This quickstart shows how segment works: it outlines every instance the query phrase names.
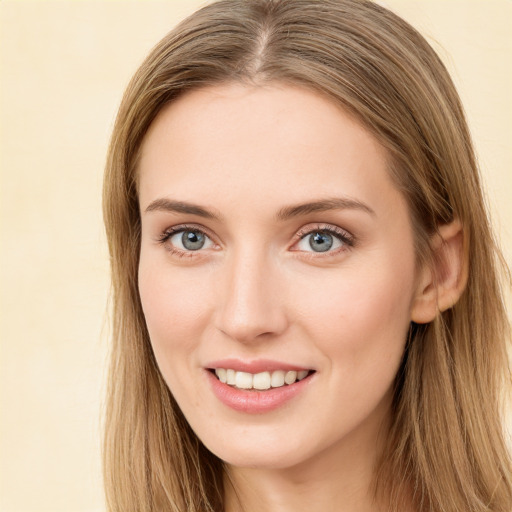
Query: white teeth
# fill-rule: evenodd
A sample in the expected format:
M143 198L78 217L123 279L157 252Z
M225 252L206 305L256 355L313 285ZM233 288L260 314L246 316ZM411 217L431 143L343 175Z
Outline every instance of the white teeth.
M226 383L227 381L227 372L225 369L219 368L220 369L216 369L215 372L217 376L221 382Z
M309 370L291 371L278 370L271 372L267 371L254 374L236 371L232 369L217 368L214 372L221 382L242 389L269 390L267 389L281 387L285 385L290 385L307 377L309 373Z
M271 386L271 380L270 373L268 372L263 372L261 373L255 374L253 378L253 388L259 390L265 390L270 388Z
M241 389L251 389L253 386L253 375L249 373L243 372L236 372L235 386Z
M283 386L285 383L285 372L280 370L273 372L271 378L271 386L274 388Z
M236 377L236 373L235 371L231 369L227 369L226 372L226 383L230 385L235 385Z
M308 374L308 371L306 370L302 370L297 372L297 380L301 380L305 378Z
M297 377L297 372L295 371L288 371L285 376L285 383L289 385L292 384L296 381Z

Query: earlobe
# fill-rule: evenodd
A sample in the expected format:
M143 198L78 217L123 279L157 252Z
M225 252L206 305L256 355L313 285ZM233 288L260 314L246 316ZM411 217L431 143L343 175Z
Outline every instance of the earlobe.
M429 323L440 313L452 307L459 299L463 292L467 282L468 264L462 224L457 219L453 222L440 226L431 243L433 253L432 266L425 265L420 272L416 294L413 301L411 313L411 320L416 323Z

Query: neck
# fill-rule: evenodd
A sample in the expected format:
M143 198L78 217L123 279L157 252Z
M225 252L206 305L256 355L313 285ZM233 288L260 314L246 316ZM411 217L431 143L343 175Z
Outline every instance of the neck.
M326 466L320 469L315 463L313 467L305 469L300 467L283 469L229 468L227 472L225 512L254 512L264 510L270 512L296 512L300 511L317 512L376 512L370 491L371 485L371 476L367 469L360 466L340 469L339 465L330 469Z

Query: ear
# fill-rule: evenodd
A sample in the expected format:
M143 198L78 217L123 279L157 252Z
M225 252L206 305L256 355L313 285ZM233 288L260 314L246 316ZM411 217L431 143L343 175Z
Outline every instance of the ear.
M463 230L461 224L457 219L452 222L441 226L430 242L433 253L432 266L426 265L419 271L418 283L411 311L411 321L421 324L431 322L440 313L452 307L459 299L467 283L468 268Z

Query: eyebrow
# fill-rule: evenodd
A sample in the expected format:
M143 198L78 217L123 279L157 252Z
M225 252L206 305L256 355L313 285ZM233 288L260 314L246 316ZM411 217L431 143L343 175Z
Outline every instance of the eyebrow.
M364 203L356 199L345 197L339 198L331 198L289 206L280 209L276 216L277 219L283 221L294 217L306 215L312 213L329 211L330 210L346 210L344 209L359 210L365 212L373 216L377 216L374 210Z
M374 210L364 203L355 199L346 197L342 197L325 199L283 207L277 212L276 219L279 221L284 221L296 217L318 212L323 212L331 210L342 210L346 209L359 210L376 217ZM194 215L209 219L220 220L221 216L201 206L192 203L174 200L166 198L160 198L151 202L145 210L146 213L156 211L162 211L174 213L182 213Z
M205 218L218 220L220 216L205 208L195 204L187 202L173 200L165 198L160 198L151 202L145 210L146 213L154 211L162 211L195 215Z

